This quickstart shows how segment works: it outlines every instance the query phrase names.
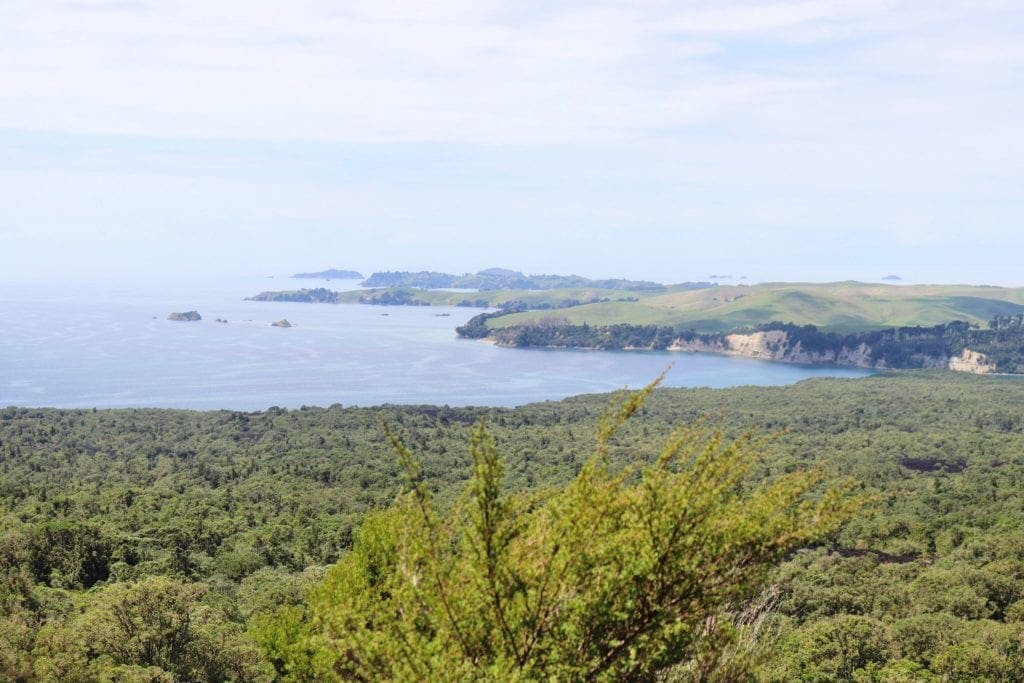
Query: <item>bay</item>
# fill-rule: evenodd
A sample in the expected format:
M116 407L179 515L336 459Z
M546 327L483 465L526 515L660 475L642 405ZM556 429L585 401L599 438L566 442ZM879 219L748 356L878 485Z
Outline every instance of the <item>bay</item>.
M324 281L260 277L181 278L171 281L96 280L0 281L0 406L81 408L124 407L260 410L273 406L375 405L385 403L508 406L644 385L670 366L665 387L779 385L819 376L860 377L870 371L846 368L801 366L707 354L526 349L508 349L456 337L454 329L481 310L455 307L381 307L244 301L261 290L324 286L336 289L356 288L356 281ZM204 319L197 322L166 321L170 311L198 310ZM285 318L293 328L272 327L271 322Z

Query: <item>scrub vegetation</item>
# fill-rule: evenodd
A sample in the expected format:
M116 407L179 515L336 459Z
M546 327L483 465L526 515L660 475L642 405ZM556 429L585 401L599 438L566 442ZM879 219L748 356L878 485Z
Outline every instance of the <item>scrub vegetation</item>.
M609 430L608 396L585 396L513 409L410 407L270 409L256 414L226 411L5 409L0 412L0 674L3 680L249 680L395 677L449 670L465 677L663 678L671 680L1019 680L1024 660L1024 384L1004 378L909 373L856 380L811 380L790 387L655 391L627 411L637 415ZM697 520L680 526L685 543L659 566L653 539L671 538L674 511ZM642 614L657 626L618 651ZM537 619L537 605L555 605L558 618ZM551 573L550 593L538 598L537 579Z

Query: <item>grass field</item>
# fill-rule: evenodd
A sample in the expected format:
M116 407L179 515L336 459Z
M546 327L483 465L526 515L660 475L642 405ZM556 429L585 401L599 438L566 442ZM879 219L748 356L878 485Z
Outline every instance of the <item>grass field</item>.
M720 332L777 321L803 325L810 324L829 331L847 332L915 325L933 325L961 319L984 326L994 315L1011 315L1024 311L1024 288L948 285L888 285L841 282L821 284L795 283L767 283L750 286L725 286L708 289L641 296L636 302L615 301L583 305L552 311L532 311L501 317L488 322L494 328L531 323L554 316L573 324L605 325L620 324L652 324L695 329L704 332Z

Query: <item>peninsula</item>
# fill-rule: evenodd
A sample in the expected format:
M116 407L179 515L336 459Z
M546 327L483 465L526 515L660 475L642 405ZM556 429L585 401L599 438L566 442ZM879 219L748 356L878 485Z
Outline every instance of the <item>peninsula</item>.
M509 310L481 314L457 330L465 338L487 338L502 346L631 350L635 349L710 352L797 363L822 363L878 368L941 368L979 373L1024 373L1024 289L941 285L901 286L846 282L821 284L772 283L698 290L645 297L632 302L604 302L564 308L555 315Z
M529 347L708 352L795 363L844 365L873 368L939 368L976 373L1024 374L1024 288L952 285L901 285L852 282L824 283L776 283L725 285L699 281L669 285L645 281L588 279L577 276L524 276L517 271L493 269L458 277L432 271L375 273L364 282L389 285L338 292L323 288L259 293L251 300L385 305L478 307L498 310L483 312L455 330L461 338L486 339L505 347ZM479 288L471 290L455 286L472 284Z

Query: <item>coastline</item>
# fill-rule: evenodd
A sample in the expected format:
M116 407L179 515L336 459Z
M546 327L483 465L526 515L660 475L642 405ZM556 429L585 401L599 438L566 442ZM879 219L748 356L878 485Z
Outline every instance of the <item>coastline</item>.
M911 358L915 363L904 367L891 365L883 359L872 360L872 349L863 343L854 348L842 347L837 351L814 352L803 349L800 340L791 345L785 331L774 330L742 334L737 333L724 335L715 342L678 338L664 348L629 345L618 348L605 348L593 346L561 345L519 345L488 337L477 340L504 348L540 348L570 350L613 351L627 351L631 352L660 351L675 353L705 354L767 361L809 367L853 368L878 371L901 370L943 370L968 374L992 376L1022 376L1018 373L998 372L996 366L983 354L966 348L958 355L931 356L924 354L914 354Z

